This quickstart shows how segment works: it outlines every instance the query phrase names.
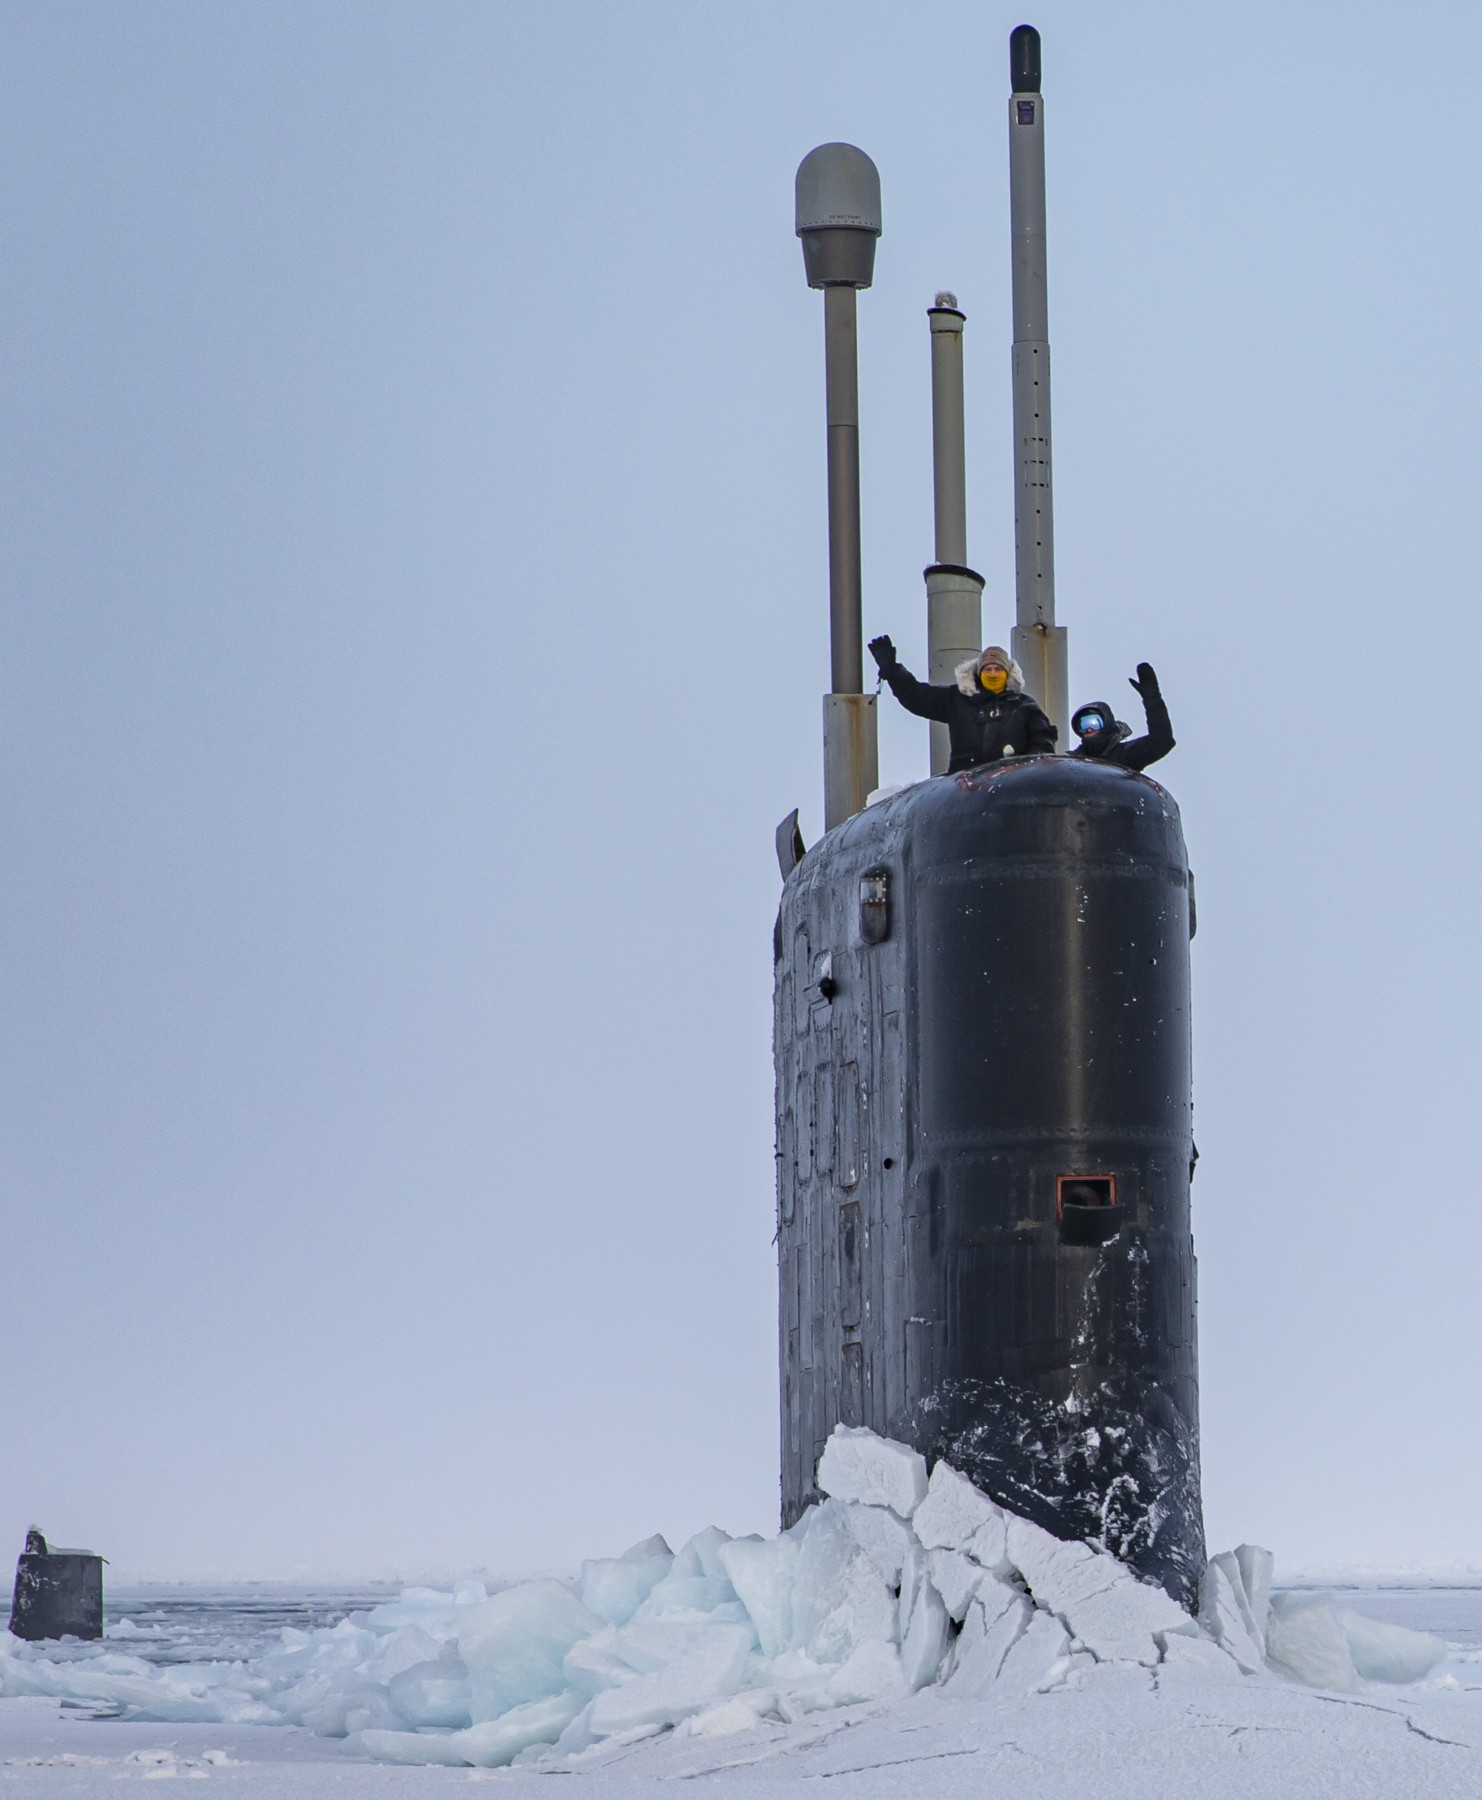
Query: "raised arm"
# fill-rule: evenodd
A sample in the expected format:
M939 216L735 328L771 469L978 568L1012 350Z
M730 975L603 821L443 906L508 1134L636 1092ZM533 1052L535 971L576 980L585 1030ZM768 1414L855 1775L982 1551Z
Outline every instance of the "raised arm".
M1166 755L1176 746L1167 707L1162 695L1157 676L1151 665L1144 662L1138 665L1136 677L1129 680L1143 701L1147 728L1146 735L1121 745L1117 760L1125 766L1142 769Z
M869 648L878 665L882 676L899 702L912 714L942 723L949 723L949 704L953 689L919 682L900 662L893 643L887 635L870 641Z

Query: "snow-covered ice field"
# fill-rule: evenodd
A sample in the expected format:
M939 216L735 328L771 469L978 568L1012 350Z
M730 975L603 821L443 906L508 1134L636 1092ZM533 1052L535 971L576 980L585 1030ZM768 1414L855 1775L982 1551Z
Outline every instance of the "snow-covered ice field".
M932 1688L886 1706L848 1708L789 1727L761 1725L731 1738L652 1738L587 1761L573 1777L594 1799L662 1792L671 1781L698 1780L710 1791L756 1794L887 1795L1067 1797L1236 1796L1345 1800L1482 1794L1482 1690L1473 1656L1482 1642L1482 1591L1367 1592L1350 1596L1367 1611L1424 1629L1444 1623L1455 1635L1446 1664L1422 1687L1333 1697L1291 1685L1118 1675L1073 1691L961 1701ZM299 1727L156 1724L91 1719L64 1711L56 1699L0 1699L0 1780L10 1792L64 1796L116 1793L118 1781L207 1778L259 1796L424 1794L476 1779L532 1790L552 1778L541 1770L398 1767L347 1759L342 1743Z
M113 1590L106 1642L23 1645L0 1636L0 1778L10 1791L91 1795L128 1780L191 1779L245 1784L258 1794L421 1792L475 1780L527 1786L561 1776L598 1796L682 1780L756 1792L829 1783L828 1793L1051 1796L1248 1795L1482 1795L1482 1588L1379 1587L1270 1594L1266 1553L1247 1549L1211 1563L1197 1621L1094 1548L1057 1541L999 1509L943 1464L930 1477L915 1454L862 1433L837 1433L820 1474L831 1499L780 1538L732 1540L712 1529L674 1553L658 1539L586 1564L572 1581L466 1582L454 1591Z

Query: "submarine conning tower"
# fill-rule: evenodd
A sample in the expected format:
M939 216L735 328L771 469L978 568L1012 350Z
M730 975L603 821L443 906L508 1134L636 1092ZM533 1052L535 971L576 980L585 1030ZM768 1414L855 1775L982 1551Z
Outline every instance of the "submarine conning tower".
M1192 894L1179 814L1173 799L1149 777L1095 762L1041 756L921 783L858 814L812 849L787 879L774 935L783 1518L789 1524L817 1498L816 1463L834 1423L866 1426L948 1461L1003 1504L1063 1537L1093 1539L1188 1603L1204 1565L1199 1483L1194 1261L1188 1209L1192 1158L1189 977Z
M793 811L777 829L783 892L774 933L782 1520L788 1526L817 1499L817 1462L835 1424L866 1426L949 1462L1001 1503L1058 1535L1101 1545L1192 1608L1204 1564L1198 1433L1189 948L1194 926L1193 888L1177 805L1146 774L1087 757L1017 756L947 775L943 727L933 748L934 778L877 794L874 698L863 693L855 299L871 283L881 222L878 171L861 149L833 143L813 150L798 170L796 224L810 286L824 289L832 689L824 699L825 837L806 850ZM1066 631L1055 619L1040 38L1023 24L1011 34L1009 111L1015 466L1015 658L1064 739L1069 724ZM982 642L983 576L968 566L962 389L963 310L945 290L931 309L935 561L926 571L929 676L941 685Z

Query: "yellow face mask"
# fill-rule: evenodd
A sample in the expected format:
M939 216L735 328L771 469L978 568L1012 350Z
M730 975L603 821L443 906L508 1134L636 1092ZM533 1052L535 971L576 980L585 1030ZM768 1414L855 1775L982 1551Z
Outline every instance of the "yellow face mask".
M990 664L981 670L979 678L982 686L989 694L998 695L1004 693L1007 683L1007 673L995 665Z

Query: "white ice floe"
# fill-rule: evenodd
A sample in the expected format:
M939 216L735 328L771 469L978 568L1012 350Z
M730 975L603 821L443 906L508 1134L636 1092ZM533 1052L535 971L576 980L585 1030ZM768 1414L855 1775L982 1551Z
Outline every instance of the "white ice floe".
M824 1493L840 1501L889 1507L902 1519L909 1518L928 1493L928 1474L925 1459L916 1451L900 1443L881 1438L867 1428L840 1426L834 1428L820 1459L817 1474L818 1485Z
M919 1453L862 1429L837 1428L820 1459L819 1485L829 1497L777 1538L733 1538L711 1527L674 1552L660 1536L582 1566L575 1581L524 1580L491 1595L476 1581L448 1593L422 1589L318 1632L284 1630L279 1647L251 1662L155 1666L108 1643L83 1656L0 1636L0 1696L51 1695L111 1709L124 1718L303 1725L323 1737L343 1737L350 1753L390 1763L489 1767L533 1763L572 1768L660 1733L712 1739L757 1730L778 1732L829 1709L888 1706L930 1687L945 1702L1057 1695L1108 1682L1294 1681L1349 1695L1374 1682L1411 1683L1430 1671L1445 1651L1439 1640L1337 1610L1321 1596L1271 1595L1271 1556L1249 1545L1211 1559L1202 1584L1198 1619L1095 1545L1064 1541L1003 1509L942 1461L930 1472Z

